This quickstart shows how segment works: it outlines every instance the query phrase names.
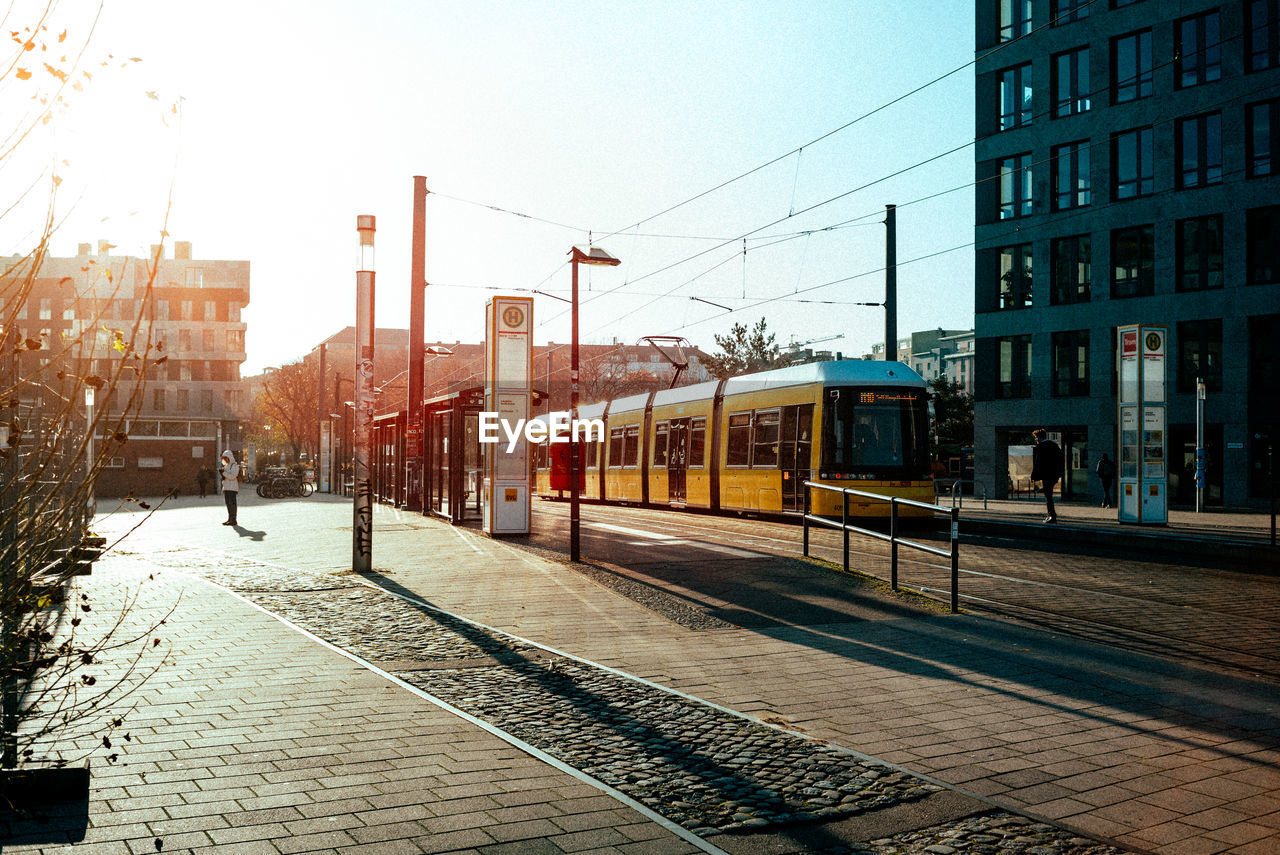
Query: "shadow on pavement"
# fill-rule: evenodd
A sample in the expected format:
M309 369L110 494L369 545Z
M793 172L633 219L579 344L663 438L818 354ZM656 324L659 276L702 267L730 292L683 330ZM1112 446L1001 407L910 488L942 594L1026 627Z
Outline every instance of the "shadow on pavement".
M257 531L249 529L237 524L232 527L240 537L246 537L254 541L263 541L267 533L266 531Z
M721 791L725 797L749 801L769 798L776 795L766 784L741 774L737 769L719 762L716 744L699 744L674 738L672 734L619 708L610 696L601 694L558 672L554 660L542 661L509 649L500 656L503 665L512 668L582 716L612 731L625 742L627 762L637 762L640 755L648 756L656 764L672 764L681 767L675 775L692 775ZM449 616L448 612L432 605L422 595L375 571L359 575L385 591L406 599L411 606L430 619L461 635L482 649L492 648L496 637L480 628ZM817 820L795 825L772 825L762 830L775 840L789 840L815 851L848 845L849 840L828 830L826 820ZM571 755L558 752L526 734L513 733L519 738L527 740L577 768ZM587 764L582 771L599 779L599 770ZM751 831L731 836L744 841L752 839ZM643 793L627 792L628 787L618 786L632 798L640 798Z

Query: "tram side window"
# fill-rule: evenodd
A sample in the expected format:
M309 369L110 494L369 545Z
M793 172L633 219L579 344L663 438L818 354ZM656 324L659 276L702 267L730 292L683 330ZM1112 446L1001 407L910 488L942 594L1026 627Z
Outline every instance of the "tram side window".
M654 434L653 467L666 468L668 461L668 447L669 423L664 421L656 424Z
M750 466L751 436L751 412L730 414L728 424L728 433L726 465L731 466Z
M779 422L779 410L757 411L754 420L752 466L762 468L776 468L778 460Z
M696 418L691 421L687 465L691 467L700 467L704 466L706 425L706 418Z
M623 452L625 433L625 428L612 428L610 432L608 460L608 464L611 469L623 466Z
M585 443L585 450L586 468L597 468L599 452L602 443L598 442Z
M626 428L625 439L625 443L623 451L623 465L627 467L634 467L637 465L639 448L639 426L631 426Z

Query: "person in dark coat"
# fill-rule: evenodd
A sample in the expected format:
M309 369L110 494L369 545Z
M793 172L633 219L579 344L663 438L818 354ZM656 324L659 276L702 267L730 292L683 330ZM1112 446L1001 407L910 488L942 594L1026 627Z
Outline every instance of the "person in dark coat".
M1115 464L1104 452L1096 465L1096 473L1102 485L1104 497L1101 507L1106 508L1112 508L1112 491L1117 469Z
M1053 492L1063 473L1064 466L1062 450L1057 444L1047 438L1047 431L1042 428L1032 432L1037 444L1033 451L1033 464L1031 479L1040 482L1045 496L1047 514L1044 523L1055 523L1057 519L1053 496Z

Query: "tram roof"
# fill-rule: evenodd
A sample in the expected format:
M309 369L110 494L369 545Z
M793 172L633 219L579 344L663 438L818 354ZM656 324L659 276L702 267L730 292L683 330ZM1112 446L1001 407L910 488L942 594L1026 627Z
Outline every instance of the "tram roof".
M734 377L725 382L724 395L730 395L763 390L816 383L827 385L906 386L924 386L924 381L905 363L873 360L840 360L809 363ZM656 392L654 406L684 403L714 396L718 381L709 381L704 383Z

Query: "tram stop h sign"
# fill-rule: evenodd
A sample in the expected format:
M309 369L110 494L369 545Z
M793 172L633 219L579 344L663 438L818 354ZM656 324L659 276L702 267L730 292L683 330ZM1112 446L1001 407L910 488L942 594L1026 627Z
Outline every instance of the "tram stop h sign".
M531 521L529 442L521 429L527 422L531 409L532 318L533 300L529 297L495 297L486 304L486 342L485 409L504 424L501 435L520 433L509 443L492 442L484 444L485 474L485 495L483 505L484 530L491 535L529 534Z
M1121 523L1144 524L1167 524L1167 479L1166 404L1167 398L1166 361L1168 330L1166 326L1128 325L1117 330L1118 354L1119 495L1118 518Z

